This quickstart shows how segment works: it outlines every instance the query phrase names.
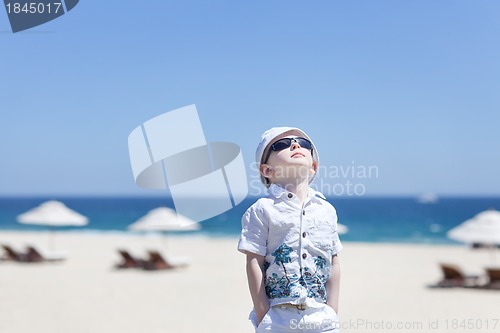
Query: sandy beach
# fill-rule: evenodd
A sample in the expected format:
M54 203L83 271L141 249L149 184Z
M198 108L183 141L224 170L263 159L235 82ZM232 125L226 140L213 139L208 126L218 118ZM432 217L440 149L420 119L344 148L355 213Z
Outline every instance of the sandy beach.
M232 332L253 332L252 325L247 318L252 306L246 282L244 255L236 251L237 238L168 237L167 248L171 255L190 256L192 263L184 269L166 271L116 270L112 266L120 260L116 249L125 248L138 255L143 255L146 249L158 247L161 243L159 238L126 234L114 234L56 233L55 238L56 249L68 251L68 258L65 262L24 264L8 261L0 261L0 333L111 332L123 333L142 332ZM460 289L433 289L426 287L440 279L439 262L458 263L468 273L482 273L483 267L492 266L492 260L488 251L473 251L461 246L356 243L344 242L344 249L340 254L342 274L339 316L343 332L463 332L467 331L496 332L500 327L498 309L499 291ZM21 250L27 244L47 245L48 237L46 233L24 233L2 231L0 235L0 244L7 243Z

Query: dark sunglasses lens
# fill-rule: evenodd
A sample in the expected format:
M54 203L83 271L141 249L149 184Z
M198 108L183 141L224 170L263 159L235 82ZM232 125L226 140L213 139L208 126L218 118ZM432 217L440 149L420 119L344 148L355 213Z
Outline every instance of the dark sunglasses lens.
M306 139L302 138L298 138L296 139L299 145L303 148L310 150L312 149L312 145L311 142Z
M291 139L285 138L287 139L283 139L279 140L272 145L272 149L275 151L280 151L290 147L291 143Z

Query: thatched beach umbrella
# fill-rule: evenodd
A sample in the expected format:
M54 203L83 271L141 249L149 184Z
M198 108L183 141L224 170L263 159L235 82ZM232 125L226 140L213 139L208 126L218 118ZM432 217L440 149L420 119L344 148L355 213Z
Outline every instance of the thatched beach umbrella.
M149 231L156 232L179 231L187 231L198 230L200 229L200 225L194 221L188 218L178 214L172 209L165 207L159 207L150 211L144 216L135 222L128 226L128 229L132 231Z
M471 245L478 245L489 248L494 249L500 244L500 212L492 209L484 211L471 218L447 232L447 236L448 238Z
M17 216L17 221L22 224L43 225L50 227L51 235L55 227L64 226L82 226L88 224L88 218L72 210L59 201L52 200L43 203L36 207L24 213ZM49 249L52 250L53 244L53 237L49 236Z
M150 211L144 216L135 222L129 225L128 229L134 231L172 231L195 230L201 229L200 228L199 224L188 218L178 214L172 209L165 207L159 207Z

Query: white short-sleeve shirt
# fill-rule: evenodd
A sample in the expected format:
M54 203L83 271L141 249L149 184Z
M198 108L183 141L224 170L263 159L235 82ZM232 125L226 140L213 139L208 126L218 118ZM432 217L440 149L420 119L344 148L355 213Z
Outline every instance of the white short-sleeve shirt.
M309 188L308 196L302 207L296 195L273 183L269 188L269 196L260 199L247 210L242 218L242 231L239 239L238 250L244 253L248 251L265 257L264 269L265 273L265 289L271 305L286 303L304 303L312 307L320 307L327 301L327 295L325 285L331 273L332 256L341 251L342 247L337 231L337 217L335 208L327 202L321 193Z

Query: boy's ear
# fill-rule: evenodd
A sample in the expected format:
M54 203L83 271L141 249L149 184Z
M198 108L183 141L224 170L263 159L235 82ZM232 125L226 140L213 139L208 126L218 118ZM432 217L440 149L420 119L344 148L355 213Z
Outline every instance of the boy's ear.
M260 171L261 175L267 178L271 176L273 173L273 168L270 166L266 164L261 164L259 170L260 168Z
M317 163L315 162L313 162L310 170L311 175L314 175L316 173L317 169Z

